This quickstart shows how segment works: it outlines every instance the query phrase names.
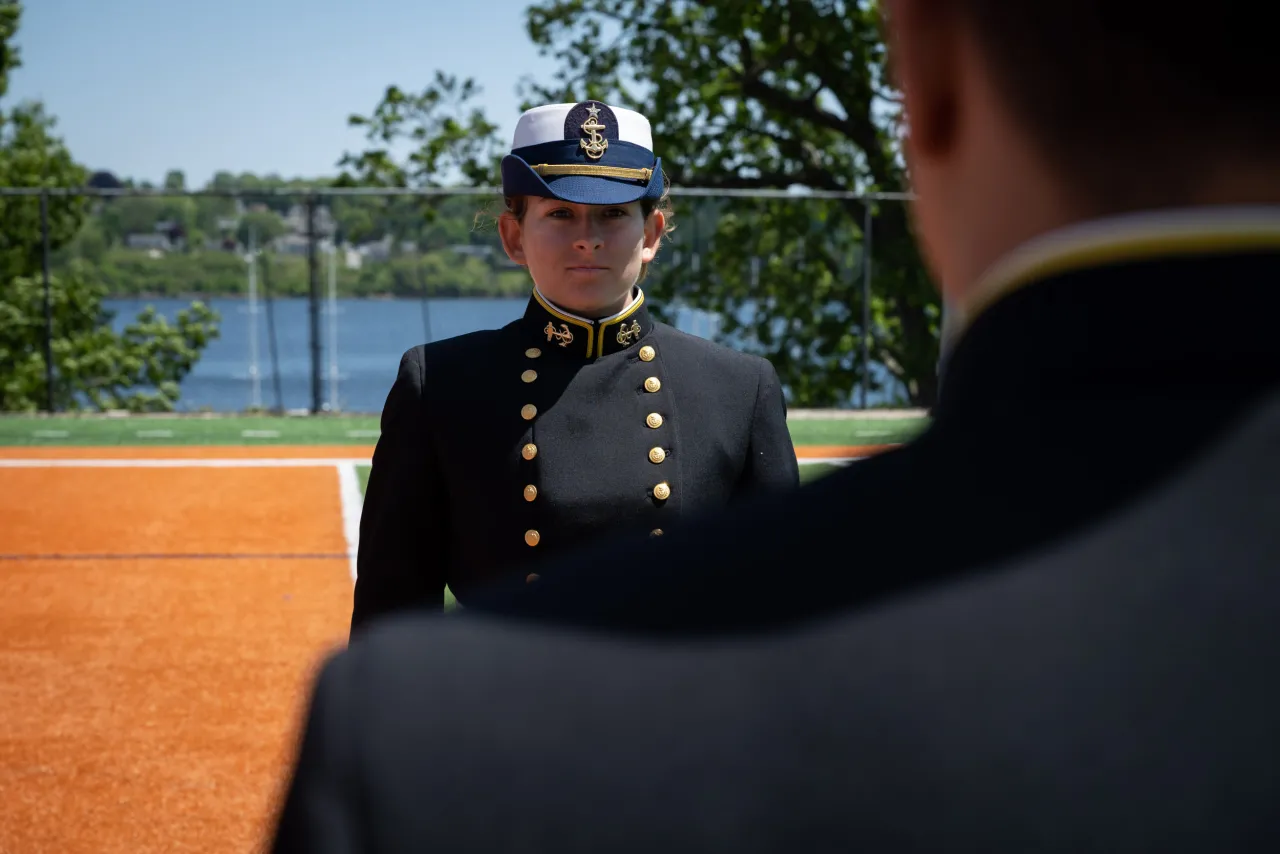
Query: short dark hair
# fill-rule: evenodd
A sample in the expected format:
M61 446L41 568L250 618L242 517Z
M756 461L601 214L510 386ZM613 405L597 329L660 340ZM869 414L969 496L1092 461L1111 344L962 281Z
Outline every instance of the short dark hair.
M1249 161L1273 158L1280 135L1280 62L1270 57L1276 48L1274 30L1265 25L1265 4L1245 5L1245 0L1221 0L1208 6L1193 7L1152 0L943 0L953 4L976 37L1004 99L1052 167L1062 172L1091 202L1116 207L1179 203L1194 192L1205 162L1228 163L1227 158Z

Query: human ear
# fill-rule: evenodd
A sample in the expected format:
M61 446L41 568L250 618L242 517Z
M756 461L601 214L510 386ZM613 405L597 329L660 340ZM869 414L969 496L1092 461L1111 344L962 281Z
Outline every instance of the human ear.
M934 0L891 0L886 21L889 36L891 63L896 84L902 93L907 129L905 144L912 160L944 158L955 147L960 123L960 20L951 3Z
M641 262L648 263L653 261L659 249L661 238L665 231L665 214L660 210L654 210L646 220L644 231L644 242L641 253Z
M522 224L510 212L504 212L499 218L498 224L500 235L504 249L510 260L517 265L528 266L523 246Z

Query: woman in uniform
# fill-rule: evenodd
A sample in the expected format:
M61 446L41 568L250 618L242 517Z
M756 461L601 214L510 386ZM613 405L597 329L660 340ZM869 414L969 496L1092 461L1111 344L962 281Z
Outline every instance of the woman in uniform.
M404 354L385 405L363 506L351 631L375 618L406 609L441 610L446 584L463 607L469 595L514 572L596 538L638 530L659 536L686 515L761 490L790 488L798 484L798 466L786 422L786 405L776 372L769 362L679 331L652 319L640 283L666 231L667 182L653 149L649 121L639 113L593 101L537 107L522 115L501 168L505 209L497 222L505 251L531 274L533 289L523 317L500 329L475 332L415 347Z

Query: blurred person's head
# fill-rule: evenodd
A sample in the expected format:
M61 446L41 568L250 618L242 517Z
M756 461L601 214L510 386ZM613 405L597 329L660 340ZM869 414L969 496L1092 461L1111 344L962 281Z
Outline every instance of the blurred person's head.
M1142 210L1221 204L1280 204L1280 59L1273 59L1274 33L1264 24L1265 7L1232 0L1192 9L1144 0L886 0L892 71L904 94L907 129L905 154L916 199L913 215L922 250L947 298L961 303L988 266L1018 244L1047 231L1082 220Z

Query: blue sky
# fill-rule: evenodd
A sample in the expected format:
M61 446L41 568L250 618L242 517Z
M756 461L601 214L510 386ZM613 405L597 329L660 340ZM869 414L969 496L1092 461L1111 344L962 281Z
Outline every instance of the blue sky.
M517 81L529 72L549 81L554 63L538 56L523 28L527 0L217 0L26 0L18 40L24 65L14 73L6 102L37 97L58 120L57 130L80 163L137 179L160 182L171 167L185 171L189 187L201 185L220 169L295 177L335 174L342 152L363 149L362 134L345 126L348 114L371 112L388 84L419 91L439 69L477 80L483 89L479 102L508 138L518 116Z

